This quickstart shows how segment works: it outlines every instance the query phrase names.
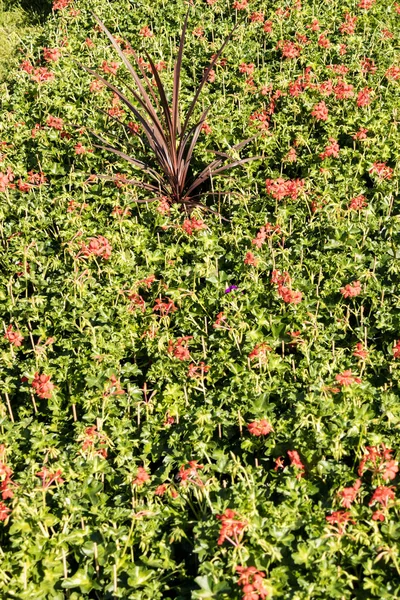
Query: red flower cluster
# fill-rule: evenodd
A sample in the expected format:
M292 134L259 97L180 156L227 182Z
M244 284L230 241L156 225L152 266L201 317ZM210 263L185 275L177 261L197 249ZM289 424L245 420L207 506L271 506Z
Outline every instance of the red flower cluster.
M264 365L267 359L267 352L271 351L272 350L270 346L266 343L265 342L258 344L255 345L255 346L248 356L249 360L251 361L257 358Z
M367 206L367 204L365 196L361 195L358 196L354 197L350 202L348 207L350 211L351 210L359 211L363 209Z
M50 115L47 118L46 123L48 126L57 130L62 130L64 125L64 122L62 118L58 118Z
M258 264L258 260L251 251L248 251L244 259L244 264L252 266L257 266Z
M266 189L267 193L271 195L275 200L281 200L287 197L291 198L292 200L296 200L299 194L304 187L305 183L304 179L285 180L282 178L278 178L274 180L272 179L266 179Z
M342 534L344 530L344 525L349 522L354 523L349 512L341 510L333 512L330 516L326 516L326 521L332 525L337 525L339 533Z
M279 295L286 303L295 304L299 304L302 300L302 293L299 291L293 290L285 284L291 285L291 279L287 271L282 274L276 270L272 271L271 283L277 285L277 291Z
M345 488L338 493L339 497L341 498L341 502L342 506L346 508L350 508L356 497L361 486L361 480L357 479L353 486Z
M299 469L300 473L298 473L297 478L301 477L304 473L305 469L305 467L300 458L299 454L296 450L290 451L291 450L287 451L291 466L293 466L298 469Z
M363 458L361 459L358 471L359 476L362 476L366 470L371 470L374 475L380 474L385 481L393 480L398 472L398 462L393 459L393 450L386 448L385 443L380 446L367 446Z
M61 478L62 470L60 469L54 472L52 472L45 467L35 475L42 479L42 489L48 489L53 483L60 484L64 483L64 479Z
M252 242L256 247L260 249L267 239L271 238L275 234L280 234L281 230L279 226L275 224L275 226L268 222L265 226L262 226L257 234L256 238L253 239Z
M84 453L88 452L94 456L100 456L107 459L106 437L102 433L97 430L97 425L92 425L94 426L87 427L84 432L83 442L80 450ZM95 449L97 443L99 444L99 448Z
M188 377L194 379L198 379L202 378L209 370L211 368L207 365L202 361L201 361L198 366L193 363L189 365L188 373Z
M386 179L390 180L392 178L393 174L393 169L382 162L375 162L371 168L370 167L369 172L372 174L377 174L379 178L384 179Z
M268 435L273 429L272 425L265 419L261 419L261 420L250 423L247 426L249 433L255 436Z
M54 0L52 8L54 10L61 10L68 7L70 4L72 0Z
M368 106L371 102L371 94L373 90L369 88L366 87L358 93L357 100L357 106L359 107L363 107Z
M54 49L48 48L43 48L43 56L45 61L48 62L54 62L58 61L61 55L61 52L59 48L52 48Z
M188 340L192 339L194 336L183 336L185 337L178 338L175 342L170 339L167 352L174 355L173 356L179 360L183 361L190 360L190 356L189 349L187 345Z
M188 466L182 465L178 473L178 477L181 483L181 485L185 486L189 484L189 483L193 483L201 488L204 485L203 482L199 476L198 471L202 470L205 467L193 460L188 462Z
M123 395L125 394L125 390L122 389L120 381L115 375L116 374L112 374L107 384L106 391L105 389L104 396L108 396Z
M325 150L321 153L320 152L319 157L323 160L330 157L338 158L339 156L339 152L340 148L338 142L333 138L329 138L330 144L331 145L326 146Z
M136 477L132 480L132 485L135 485L139 487L151 479L145 468L141 467L138 467Z
M268 597L269 594L265 588L263 579L265 578L265 573L257 570L255 567L249 567L237 566L236 570L239 574L238 585L242 587L244 595L242 600L263 600Z
M50 375L41 374L40 376L38 372L36 372L33 380L31 384L39 398L46 399L51 398L52 393L56 386L50 381L51 377Z
M6 332L5 333L4 338L9 341L10 344L16 347L20 347L21 346L24 339L24 338L19 331L14 331L13 329L13 325L10 324L7 328Z
M293 42L289 41L280 40L278 43L276 48L281 50L283 57L289 59L294 59L300 56L301 49L300 45Z
M339 30L342 34L346 34L350 35L354 34L357 20L357 16L352 16L348 13L345 13L344 18L344 22L340 25Z
M119 68L119 64L117 62L113 61L109 63L105 60L102 63L101 69L102 69L104 73L112 74L113 75L117 75L117 72Z
M335 378L339 385L343 387L347 387L356 383L359 384L361 383L361 379L353 375L351 371L350 370L346 370L341 373L336 375Z
M395 499L394 486L378 486L374 492L368 505L371 506L377 502L380 503L383 508L388 508L388 500Z
M228 541L233 545L238 547L244 530L249 523L245 520L240 518L238 514L231 509L226 509L222 515L216 515L216 518L220 520L222 524L217 544L222 545L226 539Z
M341 288L340 287L340 291L344 298L351 298L356 297L361 294L361 285L360 281L354 281L350 284L348 284Z
M0 192L4 192L7 188L11 188L15 187L12 183L14 179L14 175L13 171L11 167L8 167L6 173L0 173Z
M171 312L175 312L177 309L173 301L174 300L166 299L163 300L159 298L155 300L155 304L153 308L154 313L155 312L159 312L160 316L166 316L170 314Z
M106 260L110 259L112 248L108 240L103 236L98 236L90 238L88 245L84 243L81 245L81 249L78 255L82 255L86 257L96 256Z
M185 219L183 224L182 227L183 231L189 236L191 236L195 230L196 231L202 230L207 228L206 224L200 219L195 219L197 218L193 217L190 219Z
M311 115L317 119L317 120L321 120L326 121L328 117L329 112L326 104L323 100L316 105L314 107L311 113Z
M353 356L355 356L363 360L364 360L368 357L369 353L365 348L364 350L363 344L360 342L358 342L354 351L353 352Z

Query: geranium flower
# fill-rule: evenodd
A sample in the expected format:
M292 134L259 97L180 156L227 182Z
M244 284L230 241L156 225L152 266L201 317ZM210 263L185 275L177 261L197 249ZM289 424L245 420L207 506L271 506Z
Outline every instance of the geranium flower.
M10 344L16 347L20 347L21 346L24 339L23 335L18 331L14 331L13 329L13 325L10 324L7 328L4 337L6 339L10 342Z
M257 266L258 264L258 260L251 251L248 251L246 254L244 261L244 265L245 264L252 266Z
M151 479L150 475L148 473L145 468L141 467L138 467L136 477L132 480L132 485L137 485L135 486L140 487L145 483Z
M51 115L50 114L47 118L46 123L48 126L53 128L57 130L62 130L64 125L64 122L62 118L58 118Z
M12 510L5 505L5 503L1 502L0 502L0 521L4 521L8 518L9 514L11 511Z
M350 210L359 211L363 209L367 206L367 202L365 196L361 195L354 197L350 202L348 208Z
M340 291L344 298L351 298L356 297L361 294L362 288L361 290L361 285L360 281L354 281L350 284L348 284L341 288L340 287Z
M187 344L188 340L192 339L194 336L187 336L179 338L174 342L170 339L167 352L174 355L173 356L179 360L183 361L190 360L190 353Z
M354 34L357 20L357 16L352 16L348 13L345 13L344 17L345 21L340 25L339 30L342 34L346 34L350 35Z
M31 384L36 393L40 398L45 399L50 399L52 395L53 390L55 389L55 385L50 381L51 377L50 375L40 374L37 371Z
M395 344L393 348L393 358L395 359L400 358L400 340L399 340L394 343Z
M353 486L345 488L338 493L339 497L341 498L341 502L342 506L346 508L350 508L356 497L361 486L361 479L357 479Z
M392 178L393 174L393 169L390 167L385 164L387 163L381 162L375 162L371 168L370 167L369 172L372 174L377 174L379 178L383 179L387 179L389 180Z
M222 545L226 539L228 541L234 546L238 546L244 530L247 526L248 522L240 517L236 512L231 509L226 509L222 515L216 515L216 518L220 520L222 524L217 544Z
M60 484L64 483L64 478L63 480L61 476L62 472L61 468L54 472L52 472L45 467L35 475L42 479L42 489L48 489L53 483Z
M300 457L299 453L295 450L288 450L287 452L291 465L303 471L305 470L305 467L300 458Z
M169 314L178 310L173 301L174 300L166 299L162 300L158 298L158 299L155 300L155 304L153 308L153 312L159 312L161 316L165 316Z
M265 419L260 419L262 420L252 422L247 425L248 430L250 434L256 436L267 435L272 431L273 431L272 425Z
M43 48L43 56L45 61L48 62L54 62L58 61L61 55L61 52L59 48Z
M317 119L317 120L321 120L326 121L328 117L329 113L328 109L324 101L322 101L315 105L311 113L311 115Z
M182 465L178 473L178 478L182 485L186 487L189 483L193 483L199 487L203 487L203 482L199 476L198 471L202 470L205 467L196 461L192 460L188 464L188 468L186 465Z
M358 93L357 100L357 106L359 107L363 107L368 106L371 102L371 94L373 90L369 88L364 88Z
M265 573L258 570L254 567L250 567L236 566L236 570L239 574L238 586L241 586L244 593L243 600L263 600L270 595L264 586Z
M332 525L337 525L338 527L339 533L343 533L344 529L344 525L349 522L354 523L354 522L351 518L351 513L341 510L333 512L331 515L326 516L326 521Z
M358 342L354 351L353 352L353 356L355 356L364 360L368 357L369 354L367 350L365 349L364 348L362 343L360 342Z
M336 375L335 378L339 385L346 387L356 383L359 384L361 383L361 379L353 375L352 374L350 370L346 370L341 373Z
M103 236L98 236L90 238L90 239L88 244L82 243L80 253L78 254L88 257L94 256L103 258L103 259L107 260L111 257L112 248L107 238Z
M394 494L395 487L393 486L387 487L389 486L378 486L374 492L368 505L371 506L377 502L381 504L382 507L387 508L389 500L395 499L395 492Z

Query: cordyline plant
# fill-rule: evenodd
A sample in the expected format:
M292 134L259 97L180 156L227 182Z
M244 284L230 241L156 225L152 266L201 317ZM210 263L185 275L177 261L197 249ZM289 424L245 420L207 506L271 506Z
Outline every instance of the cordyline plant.
M148 191L154 192L155 196L137 202L151 202L164 197L170 205L179 203L189 212L196 206L206 207L197 200L202 196L201 189L207 180L229 169L259 158L259 156L235 160L228 164L224 164L229 158L229 154L213 151L217 157L192 179L189 175L194 149L210 108L205 109L196 125L190 127L189 123L198 101L201 92L208 79L210 73L236 28L229 34L205 71L184 119L180 115L180 89L183 53L189 13L187 13L181 35L178 54L174 69L172 103L170 107L165 90L153 61L146 51L145 53L155 82L156 93L137 54L130 48L137 65L137 71L130 63L117 41L98 17L94 15L95 20L107 36L134 80L137 91L127 86L140 108L135 107L122 91L91 69L81 65L88 72L94 76L115 93L134 115L141 125L156 162L156 168L131 156L112 146L92 130L91 133L103 143L94 147L111 152L127 161L132 165L146 173L153 181L152 183L135 180L124 180L124 183L132 184ZM233 146L231 150L238 151L256 137L252 137ZM103 179L116 180L116 178L99 175ZM126 126L116 117L111 117L120 124Z

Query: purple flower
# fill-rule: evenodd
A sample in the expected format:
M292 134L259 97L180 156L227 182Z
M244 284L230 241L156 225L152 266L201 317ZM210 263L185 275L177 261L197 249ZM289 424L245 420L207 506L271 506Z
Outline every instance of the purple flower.
M237 290L238 288L238 286L234 285L233 285L229 286L229 287L225 289L225 294L229 293L234 290Z

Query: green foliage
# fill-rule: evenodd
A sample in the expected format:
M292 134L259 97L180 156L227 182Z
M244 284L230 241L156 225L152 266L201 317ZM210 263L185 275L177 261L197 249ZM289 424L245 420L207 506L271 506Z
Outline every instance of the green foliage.
M0 140L0 307L4 330L0 345L0 586L11 599L80 599L244 598L236 566L251 567L265 574L262 585L269 597L291 600L393 598L400 597L400 541L397 460L399 449L399 268L398 117L400 105L398 64L399 16L395 6L378 0L366 11L349 2L305 3L302 8L253 0L250 11L264 12L263 23L248 19L237 31L203 96L211 131L199 137L199 165L210 159L212 149L226 149L261 131L250 150L264 159L212 180L206 205L216 213L194 212L189 220L176 206L164 213L162 204L145 205L147 191L123 183L134 174L123 160L93 150L87 129L121 135L107 111L122 108L107 89L89 90L93 80L72 59L99 70L116 58L91 16L94 10L112 33L167 64L160 76L171 95L173 63L187 3L77 0L65 9L52 12L42 30L24 41L21 69L11 72L1 97ZM211 5L197 0L191 13L182 76L182 111L187 110L205 66L242 13L223 0ZM148 152L139 134L129 139L137 160L148 160ZM354 35L339 32L347 12L358 17ZM322 100L329 109L326 122L311 114ZM358 106L358 93L368 87L372 102ZM121 176L115 183L95 177L98 173ZM317 17L321 31L308 27ZM129 81L120 66L121 86ZM154 37L139 34L147 25ZM281 56L292 51L300 55L292 59Z

